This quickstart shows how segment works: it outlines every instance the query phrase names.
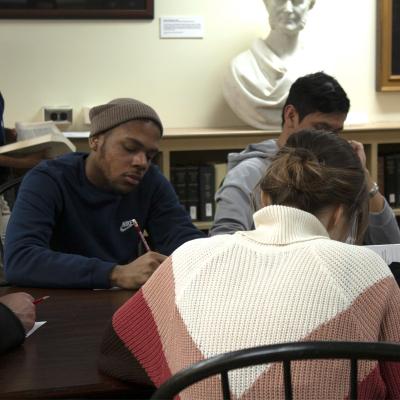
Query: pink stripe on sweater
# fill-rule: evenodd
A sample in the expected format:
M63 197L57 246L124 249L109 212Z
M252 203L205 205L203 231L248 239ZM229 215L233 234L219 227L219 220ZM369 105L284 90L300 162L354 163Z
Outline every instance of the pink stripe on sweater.
M158 386L172 375L164 354L161 341L158 332L157 327L150 309L147 304L141 289L114 314L113 321L114 330L126 346L146 371L153 383Z

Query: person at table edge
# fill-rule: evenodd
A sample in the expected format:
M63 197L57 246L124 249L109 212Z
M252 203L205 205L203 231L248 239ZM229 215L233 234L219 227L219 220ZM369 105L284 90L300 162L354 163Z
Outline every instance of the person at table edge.
M23 181L7 228L5 248L5 270L7 282L21 286L78 288L107 288L115 286L137 290L147 280L164 259L185 242L205 236L191 224L190 218L179 202L172 186L152 162L159 150L159 145L163 132L163 126L157 113L149 106L137 100L127 98L114 100L106 104L94 107L90 111L91 125L89 139L90 153L71 153L54 160L44 161L28 173ZM138 250L140 239L134 228L123 230L123 223L135 218L140 227L148 233L152 250L141 256Z
M19 292L17 293L11 293L0 297L0 354L3 354L21 344L24 342L26 332L33 328L36 317L36 312L34 302L33 304L34 298L28 293Z

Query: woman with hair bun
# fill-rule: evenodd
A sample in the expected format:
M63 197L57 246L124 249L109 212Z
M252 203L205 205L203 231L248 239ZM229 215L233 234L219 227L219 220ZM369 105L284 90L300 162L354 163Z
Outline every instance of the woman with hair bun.
M180 247L158 269L146 284L116 312L103 343L100 364L103 371L122 379L159 385L179 370L214 355L255 346L300 341L400 341L400 291L386 263L369 249L348 243L358 241L365 229L368 210L368 194L362 165L349 143L331 132L303 131L291 136L276 156L261 183L265 207L254 214L255 230L191 241ZM345 399L349 393L349 362L322 360L317 362L297 362L292 365L293 396L297 399ZM237 399L284 398L282 370L278 363L239 370L230 376L232 393ZM400 398L400 369L397 363L359 362L359 399ZM181 399L213 399L220 396L219 379L211 378L194 385L180 394Z
M285 145L274 158L271 166L267 171L260 184L264 205L275 205L288 206L296 209L295 215L305 214L298 210L309 213L316 217L328 232L330 238L335 240L361 243L368 223L368 192L365 180L365 173L358 158L347 141L329 132L307 130L291 136ZM291 212L294 210L285 210Z

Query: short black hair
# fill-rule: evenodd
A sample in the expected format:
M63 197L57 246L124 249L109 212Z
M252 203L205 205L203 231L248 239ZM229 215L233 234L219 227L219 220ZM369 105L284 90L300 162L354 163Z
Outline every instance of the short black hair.
M282 127L284 123L284 111L287 105L293 105L299 115L300 121L309 114L319 112L328 114L333 113L338 113L347 114L350 108L350 102L346 93L337 80L331 76L323 72L314 73L306 75L297 79L292 85L282 111Z

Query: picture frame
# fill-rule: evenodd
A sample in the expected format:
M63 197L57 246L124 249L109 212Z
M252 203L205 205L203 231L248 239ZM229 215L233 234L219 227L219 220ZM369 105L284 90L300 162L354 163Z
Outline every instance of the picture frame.
M400 91L400 0L377 0L377 62L376 69L377 73L376 80L376 87L377 91Z
M0 0L0 18L3 19L154 19L154 0Z

